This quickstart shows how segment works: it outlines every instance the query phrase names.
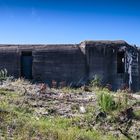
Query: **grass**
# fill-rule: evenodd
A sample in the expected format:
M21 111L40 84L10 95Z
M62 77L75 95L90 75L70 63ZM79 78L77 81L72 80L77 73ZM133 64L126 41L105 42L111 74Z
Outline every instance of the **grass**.
M24 113L20 110L13 110L13 112L9 112L9 113L4 115L3 118L4 116L3 124L1 125L1 129L3 133L5 138L8 138L12 136L16 140L20 140L24 139L25 140L32 139L36 139L38 138L42 140L47 140L45 139L52 140L83 140L81 139L88 140L92 140L93 138L97 140L106 139L110 138L110 140L112 140L113 136L102 136L102 134L96 131L88 131L84 129L79 129L79 128L75 126L76 127L71 126L72 119L66 119L57 117L55 118L41 118L37 119L32 116L32 114ZM7 128L11 129L12 132L13 130L12 134L10 134L10 130L7 130Z
M135 118L139 119L140 121L140 109L134 111Z
M105 133L101 131L93 129L88 129L89 126L83 127L76 124L82 120L82 121L91 124L95 116L94 115L95 109L89 106L87 109L87 113L82 116L83 117L66 118L58 116L46 116L44 117L40 116L36 116L34 112L34 108L31 107L25 104L22 105L24 98L24 96L18 93L12 91L1 89L0 90L0 139L4 140L13 138L15 140L95 140L117 140L118 138L113 136L111 133ZM109 109L107 103L106 105L104 101L103 102L103 106L107 106L102 108L106 110L110 109L111 104L109 103ZM119 139L125 140L126 138L122 136ZM66 91L69 89L63 89ZM74 92L73 89L72 92ZM110 96L109 99L110 101ZM112 98L111 101L112 103Z
M98 96L98 102L100 107L103 112L108 112L112 111L115 107L115 104L113 96L110 92L109 94L109 91L101 91Z

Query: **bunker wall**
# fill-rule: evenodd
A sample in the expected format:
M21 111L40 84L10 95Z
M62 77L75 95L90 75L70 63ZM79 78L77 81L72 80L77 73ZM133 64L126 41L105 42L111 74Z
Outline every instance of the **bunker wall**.
M61 50L56 48L56 49L37 50L36 49L33 53L33 78L37 81L44 81L48 83L51 83L52 80L59 82L65 81L68 84L77 84L81 83L86 76L86 67L85 56L78 47L69 47L71 48L70 50L68 45L67 49L61 49Z
M8 71L8 75L16 77L16 78L19 77L20 73L20 56L16 48L14 49L2 49L1 47L0 52L0 69L6 69Z

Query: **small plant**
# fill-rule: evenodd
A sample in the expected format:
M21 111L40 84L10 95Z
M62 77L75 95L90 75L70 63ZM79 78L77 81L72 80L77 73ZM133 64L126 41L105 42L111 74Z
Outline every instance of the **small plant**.
M120 110L124 110L130 107L131 105L129 101L129 94L125 92L120 92L119 94L119 91L116 95L115 101L117 104L117 108Z
M103 112L107 112L106 113L111 111L115 109L116 108L116 104L114 100L114 98L112 94L106 91L101 91L101 92L98 96L98 102L99 106Z
M95 75L93 80L91 80L90 85L92 87L97 87L101 86L101 78L97 75Z
M6 80L7 76L8 73L6 69L1 69L0 72L0 81Z

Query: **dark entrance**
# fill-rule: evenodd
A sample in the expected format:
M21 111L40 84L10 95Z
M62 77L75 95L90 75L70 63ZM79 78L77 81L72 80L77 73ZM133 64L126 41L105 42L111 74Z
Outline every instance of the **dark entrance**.
M32 52L22 52L21 57L21 77L24 77L26 79L32 79Z
M125 61L124 52L118 52L117 55L117 73L124 73L125 71Z

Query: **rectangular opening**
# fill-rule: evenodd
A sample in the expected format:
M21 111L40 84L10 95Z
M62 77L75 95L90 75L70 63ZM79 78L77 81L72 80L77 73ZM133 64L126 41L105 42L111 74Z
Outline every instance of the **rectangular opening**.
M26 79L32 79L32 52L22 52L21 55L21 77L22 77Z
M125 71L125 61L124 52L118 52L117 55L117 73L124 73Z

